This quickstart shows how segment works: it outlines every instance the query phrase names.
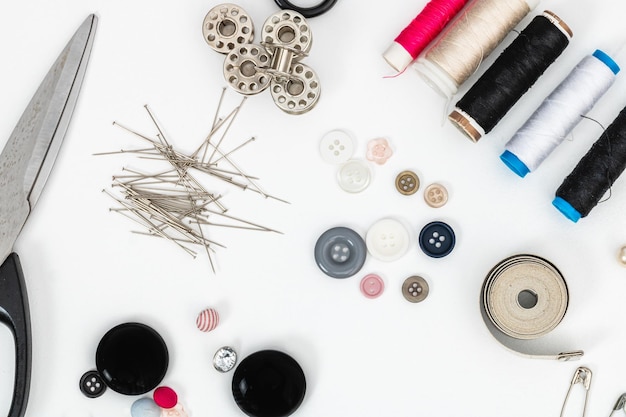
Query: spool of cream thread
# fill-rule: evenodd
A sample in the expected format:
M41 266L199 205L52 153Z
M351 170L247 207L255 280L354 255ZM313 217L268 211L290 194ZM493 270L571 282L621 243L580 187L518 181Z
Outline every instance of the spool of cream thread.
M502 41L511 30L532 10L538 5L539 0L474 0L443 33L439 39L426 51L423 57L418 58L414 65L415 69L429 85L446 98L452 98L457 92L459 88L479 67L484 60Z
M600 50L596 50L592 55L585 57L547 98L522 127L517 132L505 146L505 150L500 158L513 172L522 177L537 169L540 165L567 136L582 119L593 107L612 85L620 69L617 63L608 55Z

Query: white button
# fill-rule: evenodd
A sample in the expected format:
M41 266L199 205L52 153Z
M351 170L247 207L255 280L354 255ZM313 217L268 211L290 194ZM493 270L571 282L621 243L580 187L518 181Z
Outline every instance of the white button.
M342 165L338 173L338 182L340 186L344 191L352 193L357 193L362 191L368 187L371 179L371 174L369 166L366 162L359 160L350 160Z
M323 160L329 163L336 164L341 164L349 160L353 156L355 149L354 141L350 134L342 130L332 130L324 135L320 143L320 152Z
M372 225L368 231L366 237L366 246L371 255L377 259L384 261L393 261L398 259L404 255L407 251L410 243L410 236L408 231L402 223L394 219L386 218L379 221Z

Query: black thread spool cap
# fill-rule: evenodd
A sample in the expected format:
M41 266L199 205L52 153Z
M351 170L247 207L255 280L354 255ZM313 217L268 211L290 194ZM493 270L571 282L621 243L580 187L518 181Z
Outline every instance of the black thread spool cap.
M96 368L108 387L119 393L127 395L137 395L144 394L157 387L164 377L167 371L169 359L167 347L163 339L155 330L148 326L140 323L125 323L117 326L108 331L102 338L97 348L96 355Z
M571 221L576 222L581 218L587 216L626 168L626 108L624 108L606 130L583 157L557 190L553 205Z
M535 17L513 42L503 52L459 101L449 117L450 121L475 143L485 134L490 132L514 105L530 88L565 49L573 35L568 25L552 12L545 11L540 15Z
M238 366L234 373L232 383L232 392L236 403L245 414L252 417L285 417L290 415L298 409L304 399L306 388L306 381L302 368L292 357L282 352L274 350L264 350L252 354L245 358Z

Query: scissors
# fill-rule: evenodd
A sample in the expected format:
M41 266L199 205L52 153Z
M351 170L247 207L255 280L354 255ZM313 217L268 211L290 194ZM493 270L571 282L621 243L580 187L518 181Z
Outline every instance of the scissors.
M31 363L31 335L29 307L24 277L18 255L12 252L13 246L41 193L60 147L76 103L92 46L97 20L96 15L90 15L80 26L47 74L17 124L0 156L0 263L0 322L11 330L15 344L15 374L13 395L8 417L21 417L25 414L30 385Z

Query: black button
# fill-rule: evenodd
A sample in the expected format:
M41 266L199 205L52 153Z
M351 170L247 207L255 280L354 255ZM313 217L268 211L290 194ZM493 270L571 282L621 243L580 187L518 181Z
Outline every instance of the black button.
M110 388L119 393L127 395L138 395L143 394L157 387L165 375L169 360L166 344L159 334L154 329L139 323L126 323L117 326L107 332L100 341L96 354L96 366L99 373Z
M100 397L104 393L106 389L106 385L98 372L94 370L92 370L85 373L81 378L79 383L79 387L82 393L89 398L95 398Z
M453 249L455 245L455 235L453 229L445 223L440 221L434 221L423 227L419 236L419 243L420 247L426 255L435 258L440 258L448 255Z
M344 227L335 227L326 231L319 237L314 250L314 255L317 265L323 272L329 276L342 279L355 275L362 267L366 259L367 251L366 245L362 237L357 233L351 229Z
M304 373L298 363L290 356L282 352L271 350L264 350L252 354L244 359L234 372L232 383L232 392L236 403L245 414L252 417L286 417L295 412L301 404L305 396L306 384Z

